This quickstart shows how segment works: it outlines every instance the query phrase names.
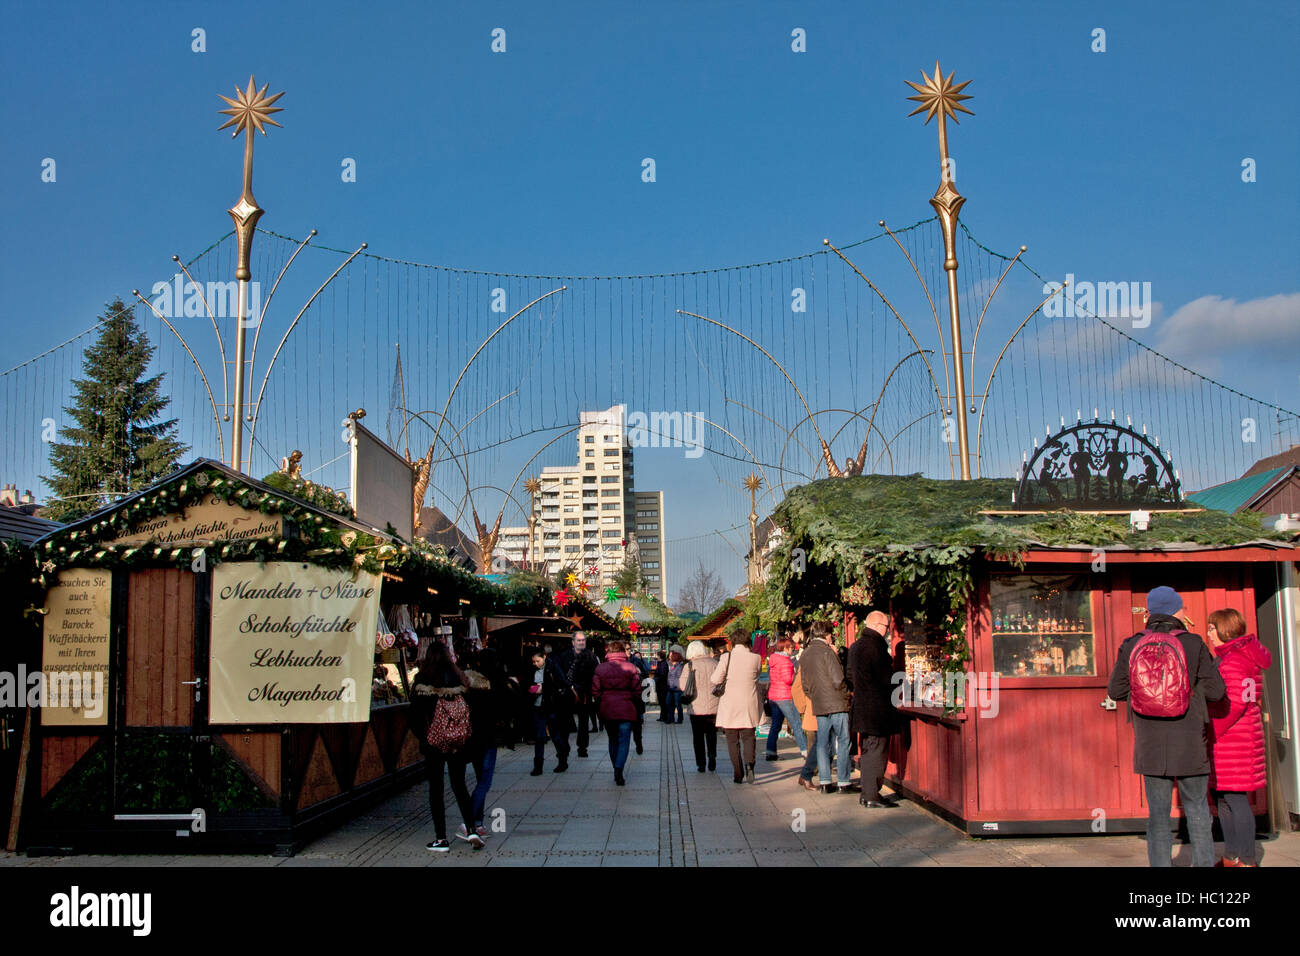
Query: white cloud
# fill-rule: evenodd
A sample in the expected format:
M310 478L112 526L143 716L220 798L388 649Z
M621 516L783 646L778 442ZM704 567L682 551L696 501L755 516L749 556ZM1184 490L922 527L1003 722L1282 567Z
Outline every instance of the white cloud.
M1217 296L1204 296L1180 307L1158 326L1155 348L1189 366L1204 371L1222 369L1225 354L1230 353L1237 358L1253 357L1260 360L1294 357L1300 346L1300 292L1260 298L1242 302Z

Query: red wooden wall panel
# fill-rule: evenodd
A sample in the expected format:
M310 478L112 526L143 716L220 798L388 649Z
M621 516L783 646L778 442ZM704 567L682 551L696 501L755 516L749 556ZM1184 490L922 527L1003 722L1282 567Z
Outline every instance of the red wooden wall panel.
M52 735L44 738L41 742L41 796L45 796L101 738L97 736L81 735Z

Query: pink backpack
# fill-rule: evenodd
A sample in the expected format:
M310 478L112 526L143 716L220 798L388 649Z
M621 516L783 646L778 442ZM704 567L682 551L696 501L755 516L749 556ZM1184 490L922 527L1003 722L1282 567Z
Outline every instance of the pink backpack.
M1133 710L1142 716L1167 718L1180 717L1187 713L1190 704L1191 686L1185 649L1178 635L1186 632L1156 632L1149 629L1142 632L1131 651L1129 661L1130 702Z
M426 739L430 746L444 753L451 753L461 750L468 742L471 735L470 711L462 695L439 700L432 720L429 726Z

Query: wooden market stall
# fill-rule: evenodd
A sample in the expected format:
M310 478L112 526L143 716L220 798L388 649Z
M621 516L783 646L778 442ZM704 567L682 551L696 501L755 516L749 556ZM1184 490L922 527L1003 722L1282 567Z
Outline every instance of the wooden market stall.
M1105 688L1121 642L1142 629L1146 594L1159 584L1173 587L1183 598L1188 621L1202 634L1208 612L1229 606L1243 611L1250 632L1258 632L1253 567L1287 560L1296 549L1286 545L1261 544L1226 548L1106 550L1106 572L1094 572L1095 549L1035 549L1022 553L1023 567L992 560L980 565L966 633L978 686L967 683L961 705L950 712L915 699L905 711L911 719L895 744L888 773L891 782L977 835L1037 832L1096 832L1103 821L1106 832L1143 832L1148 820L1142 778L1132 770L1133 732L1126 706L1109 700ZM906 660L929 667L925 645L910 645ZM1267 816L1266 791L1251 794L1256 816Z
M737 599L730 598L712 612L708 614L682 633L682 639L687 642L694 641L704 641L709 642L725 640L727 631L744 613L744 603Z
M1297 560L1300 550L1282 536L1263 531L1258 520L1214 512L1152 514L1147 530L1131 530L1123 517L1063 511L1019 515L990 513L1010 502L1014 481L943 482L911 477L869 476L816 482L792 492L776 513L786 531L786 557L777 556L772 580L791 609L835 602L860 619L869 605L890 611L895 624L894 646L900 670L895 701L908 719L893 743L887 775L890 784L973 834L1142 832L1147 818L1142 779L1132 769L1133 736L1125 705L1108 700L1106 686L1120 643L1142 629L1146 592L1159 585L1170 585L1182 596L1191 630L1202 634L1209 611L1232 606L1257 630L1257 608L1268 596L1256 592L1257 569ZM788 563L789 547L817 557L799 574ZM1266 815L1268 794L1262 789L1251 796L1257 815ZM863 598L848 599L848 581Z
M419 778L423 761L405 694L420 643L467 630L471 616L493 611L498 590L443 558L356 522L338 495L300 480L254 481L214 461L200 459L152 487L44 538L36 546L34 572L45 591L44 635L36 634L27 656L30 669L81 671L86 696L69 707L44 706L30 723L28 777L14 809L20 845L30 852L270 850L284 854L372 802Z

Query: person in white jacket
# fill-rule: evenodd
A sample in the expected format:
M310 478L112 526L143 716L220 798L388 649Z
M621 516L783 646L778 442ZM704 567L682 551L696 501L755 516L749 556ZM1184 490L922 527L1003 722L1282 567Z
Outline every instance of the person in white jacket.
M717 743L716 718L719 698L713 695L710 680L718 665L718 659L702 639L689 642L685 655L685 667L681 679L684 690L693 690L694 696L686 703L690 721L698 773L708 771L715 771Z

